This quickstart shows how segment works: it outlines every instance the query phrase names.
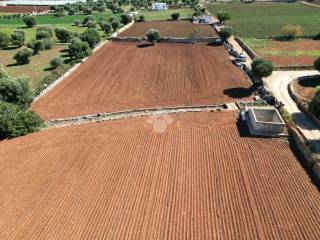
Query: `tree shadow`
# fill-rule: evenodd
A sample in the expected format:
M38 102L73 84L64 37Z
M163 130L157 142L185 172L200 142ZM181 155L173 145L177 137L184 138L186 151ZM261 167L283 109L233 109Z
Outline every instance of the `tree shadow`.
M152 43L144 43L142 44L137 45L138 48L145 48L150 47L155 45Z
M292 38L291 38L287 36L282 36L284 35L280 36L273 37L273 40L278 41L292 41L296 39Z
M25 65L26 64L13 63L11 64L6 65L6 67L12 67Z
M240 117L239 117L236 123L236 125L238 132L241 138L242 137L246 137L244 138L252 137L249 132L248 126L247 125L245 121L242 121Z
M316 87L320 85L320 75L312 75L314 76L309 76L299 77L298 80L298 84L303 87Z
M222 41L219 41L215 42L211 42L207 43L207 46L219 46L223 45L223 42Z
M319 130L320 128L320 126L314 120L304 113L302 112L294 112L296 113L292 113L292 117L294 121L301 129L308 130Z
M63 48L65 49L62 49L58 52L64 53L68 53L68 48Z
M43 70L46 71L51 71L55 69L56 68L49 66L51 67L47 67Z
M222 92L226 95L232 98L243 98L251 96L252 92L252 89L250 88L246 88L239 87L235 88L232 88L226 89Z
M2 49L4 50L14 50L20 48L19 46L8 46L4 48Z

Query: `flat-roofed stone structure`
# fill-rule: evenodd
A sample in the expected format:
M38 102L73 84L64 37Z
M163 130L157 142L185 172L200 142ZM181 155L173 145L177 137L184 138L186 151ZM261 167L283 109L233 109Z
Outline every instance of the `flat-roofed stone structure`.
M250 107L246 109L246 118L245 118L251 135L262 136L269 136L273 137L282 136L284 131L285 125L285 124L281 116L276 108L272 107Z

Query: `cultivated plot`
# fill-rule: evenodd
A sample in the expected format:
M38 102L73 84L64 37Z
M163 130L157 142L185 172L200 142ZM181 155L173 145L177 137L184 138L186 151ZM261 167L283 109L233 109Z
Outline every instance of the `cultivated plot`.
M236 125L237 111L228 113L196 113L172 115L164 117L134 119L84 125L73 127L47 130L12 140L0 142L0 201L0 239L6 239L206 239L320 239L320 198L319 193L285 142L273 139L248 138L239 136L246 131ZM157 126L164 122L170 125L161 134L157 130Z
M179 106L203 104L214 104L247 100L250 95L249 90L249 83L242 72L232 64L226 52L222 46L209 46L205 44L156 44L155 46L147 47L135 44L123 43L112 43L105 46L95 54L71 75L48 93L32 105L32 109L37 111L44 119L53 119L93 113L170 106Z
M218 37L218 36L214 29L210 26L205 24L194 24L189 21L151 21L147 22L140 22L136 23L118 36L123 37L135 36L138 37L145 37L148 30L153 28L159 30L161 37L183 37L187 38L194 37Z
M0 6L0 13L26 13L37 12L41 12L48 11L49 10L49 6Z

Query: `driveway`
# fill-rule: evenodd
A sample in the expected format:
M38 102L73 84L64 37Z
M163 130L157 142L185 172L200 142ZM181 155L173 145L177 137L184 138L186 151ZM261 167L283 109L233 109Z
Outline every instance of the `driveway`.
M288 84L297 77L320 74L316 71L274 71L272 75L265 80L266 84L268 88L274 95L277 99L283 103L286 109L293 117L293 119L297 126L301 131L306 139L310 142L319 153L320 151L320 126L316 123L304 113L299 110L296 104L292 99L288 91Z

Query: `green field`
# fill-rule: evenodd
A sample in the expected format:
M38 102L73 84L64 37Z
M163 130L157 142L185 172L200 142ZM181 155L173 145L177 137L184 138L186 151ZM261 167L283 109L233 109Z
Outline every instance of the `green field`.
M180 19L192 18L193 10L189 8L183 8L181 9L171 9L164 11L143 11L138 14L140 15L144 15L146 20L146 21L159 20L164 20L171 19L171 14L175 12L179 12L180 14Z
M242 3L232 3L228 4L207 4L206 7L211 13L215 14L220 10L228 11L231 15L231 19L226 23L234 28L235 35L242 36L247 36L259 38L281 36L282 34L282 27L288 24L298 24L303 28L305 37L314 35L318 32L320 32L320 8L296 3L254 3L250 4Z

